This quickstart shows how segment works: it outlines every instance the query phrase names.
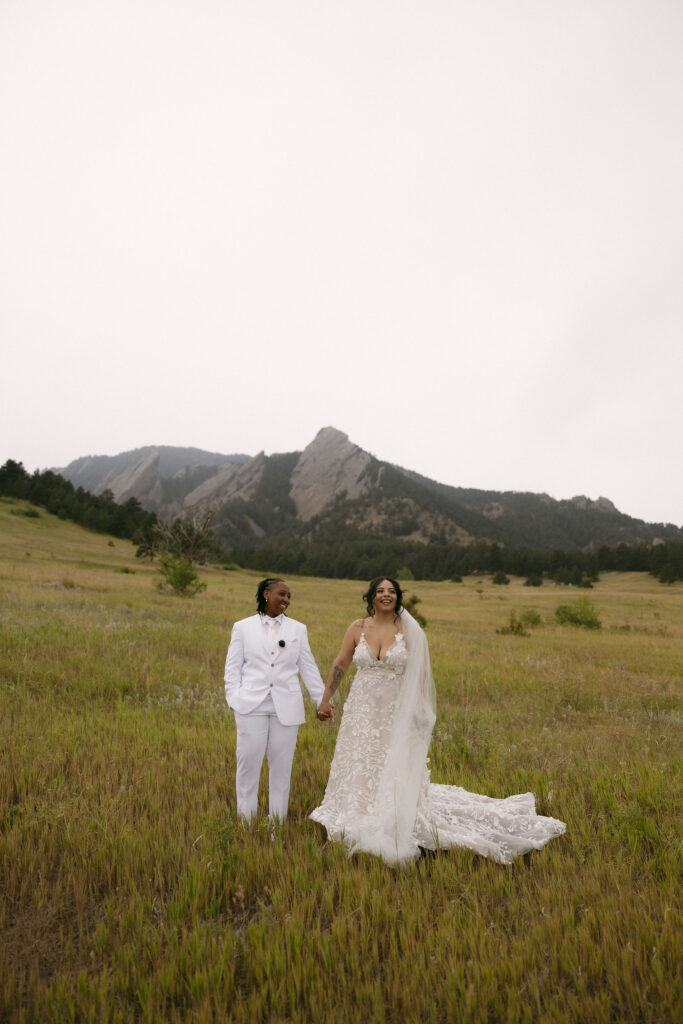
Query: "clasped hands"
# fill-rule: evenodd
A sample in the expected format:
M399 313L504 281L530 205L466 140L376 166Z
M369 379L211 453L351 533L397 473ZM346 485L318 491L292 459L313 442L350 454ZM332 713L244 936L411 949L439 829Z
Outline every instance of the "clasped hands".
M331 702L325 703L323 700L316 710L316 714L319 721L331 721L333 717L334 706Z

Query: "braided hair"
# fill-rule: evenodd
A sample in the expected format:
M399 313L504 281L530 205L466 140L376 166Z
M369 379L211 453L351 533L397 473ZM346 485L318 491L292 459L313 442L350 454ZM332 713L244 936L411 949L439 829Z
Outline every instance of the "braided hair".
M270 578L270 577L262 580L258 585L256 594L257 606L257 611L262 614L264 614L266 610L266 604L265 591L269 589L274 584L280 582L284 582L280 577Z

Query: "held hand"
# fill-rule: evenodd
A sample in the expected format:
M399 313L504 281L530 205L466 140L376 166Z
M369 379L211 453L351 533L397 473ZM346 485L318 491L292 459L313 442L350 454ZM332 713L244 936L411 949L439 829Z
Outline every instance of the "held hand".
M330 701L322 700L316 711L317 717L320 721L330 721L333 716L333 712L334 708Z

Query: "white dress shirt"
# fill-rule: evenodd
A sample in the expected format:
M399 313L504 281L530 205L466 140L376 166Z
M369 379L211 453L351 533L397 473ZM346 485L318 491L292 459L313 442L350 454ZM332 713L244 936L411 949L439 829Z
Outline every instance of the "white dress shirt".
M262 621L269 649L274 655L283 618L282 614L272 617L262 613ZM271 693L268 693L264 699L251 714L262 715L277 714L273 701Z

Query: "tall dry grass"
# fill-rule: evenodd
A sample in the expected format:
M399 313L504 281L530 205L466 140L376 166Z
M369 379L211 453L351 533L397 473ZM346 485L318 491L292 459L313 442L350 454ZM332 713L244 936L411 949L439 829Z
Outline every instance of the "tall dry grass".
M241 828L234 811L234 727L223 703L222 672L230 624L254 609L255 574L206 569L207 592L188 602L156 592L154 568L136 563L132 548L42 514L38 520L11 514L19 503L0 502L1 719L3 757L0 768L0 1019L11 1021L518 1021L675 1021L681 1009L680 934L681 680L683 673L683 586L664 587L644 576L608 576L590 593L604 624L598 632L558 625L553 610L568 594L555 588L495 587L486 580L409 584L422 598L438 691L438 717L431 753L433 779L497 796L532 789L540 810L567 821L567 835L507 868L460 851L438 853L400 871L365 856L349 860L306 816L322 797L337 729L310 720L301 728L294 767L289 819L273 841L263 820L252 830ZM305 621L322 671L327 671L346 625L362 611L359 582L292 579L292 615ZM538 611L542 623L527 637L497 634L511 615Z

